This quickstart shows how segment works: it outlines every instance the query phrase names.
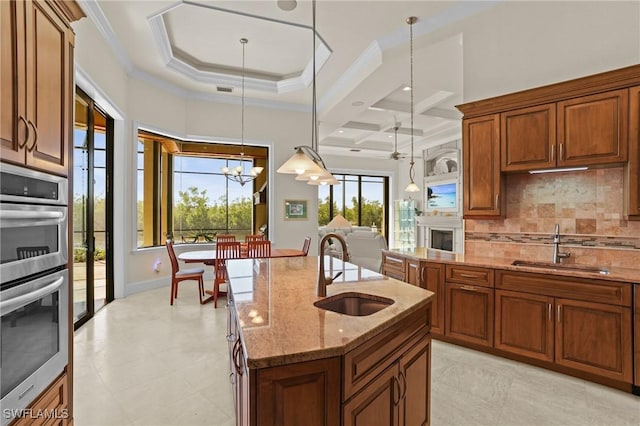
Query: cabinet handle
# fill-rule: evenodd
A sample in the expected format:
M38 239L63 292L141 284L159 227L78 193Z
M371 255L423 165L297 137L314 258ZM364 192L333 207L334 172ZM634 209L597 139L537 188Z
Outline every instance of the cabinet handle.
M555 145L551 145L550 150L550 156L551 162L554 162L555 160Z
M407 388L407 384L406 377L403 372L400 372L400 377L402 380L402 388L401 399L405 399L406 395Z
M401 386L399 380L397 376L393 376L394 384L394 404L396 407L399 403L401 399ZM397 393L396 390L396 385L397 387ZM396 399L396 394L398 398Z
M497 209L499 205L500 195L499 193L495 195L495 206Z
M38 132L36 127L31 120L28 120L28 123L34 131L34 139L33 143L30 148L27 148L28 151L31 152L34 150L37 145L38 139Z
M239 376L243 375L242 369L240 367L238 358L239 358L241 350L241 342L239 338L237 341L236 339L236 344L234 345L234 349L232 352L233 362L236 372Z
M565 144L560 144L559 147L559 160L564 160L564 154L563 145Z
M460 289L471 291L477 291L477 287L473 286L463 285L461 285Z
M463 273L460 273L460 277L473 279L477 279L477 276L475 275Z
M26 133L25 138L22 144L18 143L18 146L21 150L27 144L30 138L30 129L28 124L25 118L21 115L19 117L19 121L23 121L25 125Z
M548 321L551 322L552 320L552 305L550 302L548 305Z
M561 321L561 305L559 305L561 304L557 305L557 322L560 323Z
M420 282L418 283L420 287L426 288L426 284L424 274L425 276L425 270L426 268L424 266L420 268L420 276L419 278Z
M229 374L229 379L231 384L234 385L235 385L235 375L233 371Z

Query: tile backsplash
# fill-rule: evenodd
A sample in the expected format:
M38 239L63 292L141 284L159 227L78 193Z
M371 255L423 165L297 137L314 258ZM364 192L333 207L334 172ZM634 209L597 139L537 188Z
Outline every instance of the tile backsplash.
M552 254L552 236L556 222L560 225L562 251L572 251L571 258L563 260L569 263L640 268L640 221L626 221L623 216L623 167L615 167L574 172L556 173L537 175L524 174L506 175L507 197L506 217L501 220L465 220L465 253L476 255L550 261Z

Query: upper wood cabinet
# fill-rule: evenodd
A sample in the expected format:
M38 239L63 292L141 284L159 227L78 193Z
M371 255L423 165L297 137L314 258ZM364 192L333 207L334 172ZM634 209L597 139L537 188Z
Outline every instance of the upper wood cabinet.
M502 187L500 172L500 114L494 114L463 120L463 189L464 205L463 214L465 218L492 218L501 217L504 213Z
M565 100L557 103L558 125L557 140L558 146L557 165L564 167L618 163L627 161L628 131L628 89L619 90Z
M625 186L627 197L625 208L625 215L631 220L640 220L640 86L636 86L629 89L629 115L630 125L628 155L629 159L625 172Z
M0 133L0 154L4 160L60 175L67 175L69 163L69 145L72 130L73 72L73 51L74 35L69 25L67 2L48 2L37 0L1 2L0 9L2 28L1 55L3 66L1 85L3 110Z
M502 113L500 118L501 126L501 170L505 172L516 172L555 167L556 135L556 104L546 104L537 106L514 110Z

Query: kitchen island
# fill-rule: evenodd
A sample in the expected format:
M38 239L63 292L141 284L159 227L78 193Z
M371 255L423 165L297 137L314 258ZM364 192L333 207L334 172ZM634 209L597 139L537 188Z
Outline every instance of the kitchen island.
M432 293L330 257L325 260L326 274L332 276L343 272L327 289L327 298L343 293L362 293L381 300L390 298L391 305L369 315L351 316L316 307L314 303L325 298L315 297L319 258L315 257L278 259L246 259L229 261L227 269L230 284L228 334L231 374L235 397L237 425L274 424L367 425L428 424L430 400L430 310Z

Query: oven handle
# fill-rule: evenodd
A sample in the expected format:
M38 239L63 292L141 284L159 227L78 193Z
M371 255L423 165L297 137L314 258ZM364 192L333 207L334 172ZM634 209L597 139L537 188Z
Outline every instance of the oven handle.
M12 210L8 211L0 211L0 219L5 220L14 220L37 219L60 219L64 218L64 213L57 211L32 211Z
M62 276L57 279L52 283L40 289L6 300L0 301L0 311L3 315L7 314L20 307L24 306L58 290L62 285L66 277Z

